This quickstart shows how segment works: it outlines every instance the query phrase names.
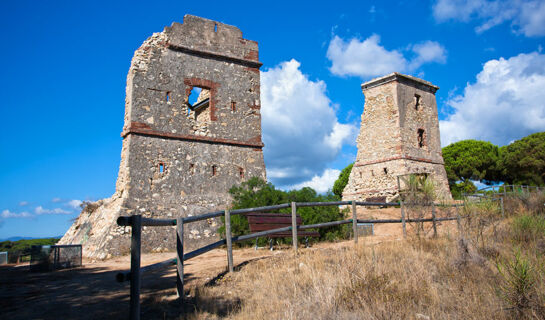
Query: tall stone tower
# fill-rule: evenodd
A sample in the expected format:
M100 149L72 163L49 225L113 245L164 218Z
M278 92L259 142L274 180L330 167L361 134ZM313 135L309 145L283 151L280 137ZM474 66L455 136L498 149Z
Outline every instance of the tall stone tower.
M357 141L358 152L356 160L343 193L343 200L378 201L389 201L398 197L397 176L412 174L425 174L432 178L435 184L437 194L447 199L451 197L443 161L440 140L438 116L435 93L439 88L424 80L398 73L393 73L362 84L362 90L365 96L365 103L360 132Z
M116 223L117 216L141 214L147 217L162 218L185 217L223 209L229 206L231 199L228 191L233 185L255 176L265 179L265 166L262 152L260 102L260 66L257 43L243 38L240 30L236 27L186 14L183 24L174 23L162 32L154 34L135 52L127 78L125 116L120 168L115 193L112 197L87 206L62 239L60 243L83 243L83 256L100 259L129 252L130 228L118 227ZM157 228L143 228L143 251L161 251L175 248L175 230L167 227ZM218 220L188 224L187 238L184 242L190 249L217 240Z

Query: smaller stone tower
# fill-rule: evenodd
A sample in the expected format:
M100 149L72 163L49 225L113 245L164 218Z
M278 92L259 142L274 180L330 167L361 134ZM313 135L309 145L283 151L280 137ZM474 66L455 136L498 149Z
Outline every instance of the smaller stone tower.
M357 140L358 154L343 194L343 200L376 201L391 201L398 197L397 177L409 174L424 174L432 178L436 186L436 192L439 197L450 199L451 197L441 150L438 116L435 93L439 88L424 80L398 73L393 73L362 84L362 90L365 96L365 103L360 132Z

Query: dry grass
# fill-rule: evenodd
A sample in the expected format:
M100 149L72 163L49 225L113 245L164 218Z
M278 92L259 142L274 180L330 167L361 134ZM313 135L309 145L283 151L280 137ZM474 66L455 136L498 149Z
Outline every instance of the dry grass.
M293 252L286 251L271 258L256 261L221 279L213 285L196 290L194 318L267 319L518 319L545 319L545 234L536 233L532 238L516 239L512 226L520 216L542 214L523 210L512 213L504 220L491 219L497 208L482 208L482 218L466 223L464 236L460 238L441 237L432 239L414 237L408 240L366 244L364 239L356 246L349 243L344 247L301 250L296 257ZM467 208L477 214L480 208Z

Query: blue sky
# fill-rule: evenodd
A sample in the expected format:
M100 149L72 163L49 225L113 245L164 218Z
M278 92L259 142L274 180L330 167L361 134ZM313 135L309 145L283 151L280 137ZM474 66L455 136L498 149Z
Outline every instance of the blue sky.
M545 130L545 37L545 1L440 0L436 1L357 1L344 3L279 1L273 3L213 1L206 2L168 1L89 1L5 1L0 4L0 32L2 41L0 91L2 119L0 149L0 238L15 236L54 236L63 234L77 215L79 202L107 198L114 193L121 149L126 77L133 53L147 37L175 21L182 22L184 14L192 14L240 27L245 38L258 41L262 66L262 100L264 151L268 177L276 185L287 188L309 185L323 192L329 188L341 169L356 158L355 142L364 101L360 88L361 82L395 71L418 76L439 86L437 98L443 144L469 138L486 140L503 145L534 132Z

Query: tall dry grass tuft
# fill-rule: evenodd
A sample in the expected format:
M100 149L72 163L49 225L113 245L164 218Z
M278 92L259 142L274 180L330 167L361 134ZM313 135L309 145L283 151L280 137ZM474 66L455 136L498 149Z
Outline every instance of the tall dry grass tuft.
M521 193L512 194L505 198L504 205L506 214L510 216L516 215L520 215L529 214L534 215L545 214L545 192L519 192Z
M400 194L405 206L405 210L407 219L421 219L431 217L431 205L437 199L436 188L432 179L424 175L416 175L412 174L401 179L404 181L406 189L401 191ZM426 231L424 222L412 222L408 224L412 229L413 233L418 237L422 237L429 233L430 229L429 227Z
M305 250L296 259L290 252L246 266L242 271L227 277L221 286L206 288L206 294L210 296L222 296L228 286L232 294L242 301L240 309L234 311L227 317L235 319L371 319L394 318L413 319L417 317L436 319L452 317L468 319L505 318L501 300L496 293L494 285L497 271L486 265L473 265L462 270L455 267L456 253L456 243L446 239L429 240L419 239L400 243L391 242L370 246L361 244L354 248Z

